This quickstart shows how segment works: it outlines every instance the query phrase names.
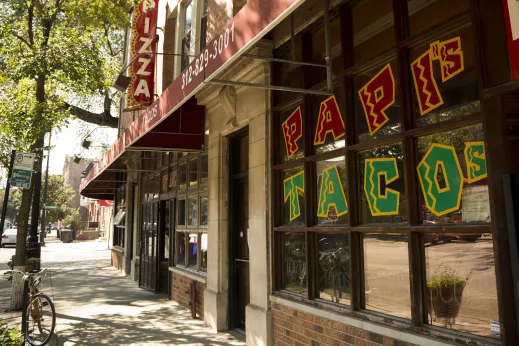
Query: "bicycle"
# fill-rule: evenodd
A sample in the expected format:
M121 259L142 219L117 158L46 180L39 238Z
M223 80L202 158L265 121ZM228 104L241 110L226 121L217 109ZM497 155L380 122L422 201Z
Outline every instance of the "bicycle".
M56 323L55 307L51 299L46 295L40 292L38 287L42 281L42 276L46 273L47 269L36 271L25 272L16 269L6 271L4 275L22 274L24 283L24 305L22 313L22 332L27 342L33 346L42 346L47 344L53 335Z

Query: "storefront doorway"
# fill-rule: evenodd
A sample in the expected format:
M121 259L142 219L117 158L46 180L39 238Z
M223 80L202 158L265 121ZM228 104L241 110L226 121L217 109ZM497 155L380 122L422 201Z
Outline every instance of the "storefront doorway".
M249 275L248 220L248 160L249 148L248 144L249 138L247 129L231 137L229 145L230 155L230 195L229 199L230 207L230 215L229 219L230 231L230 300L230 328L239 328L245 330L245 310L246 306L249 302Z
M140 243L140 266L139 285L140 287L154 291L158 291L158 281L159 273L158 258L159 260L158 252L159 248L158 244L159 234L159 202L154 202L152 203L146 203L142 205L142 227Z

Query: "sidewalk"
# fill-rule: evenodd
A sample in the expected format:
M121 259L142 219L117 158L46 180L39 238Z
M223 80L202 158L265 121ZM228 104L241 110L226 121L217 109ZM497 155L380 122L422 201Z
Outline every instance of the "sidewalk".
M214 333L207 328L202 320L192 320L188 310L169 300L166 296L152 293L138 288L137 283L124 276L110 266L109 251L104 243L94 242L71 243L65 244L49 240L42 254L44 262L43 267L52 269L52 276L47 278L42 291L52 297L56 305L57 319L57 334L49 345L245 345L243 336L236 333ZM9 299L10 288L3 279L0 283L0 302L1 318L12 324L18 324L21 319L21 312L3 312ZM54 259L46 262L45 257ZM0 274L5 269L1 267Z

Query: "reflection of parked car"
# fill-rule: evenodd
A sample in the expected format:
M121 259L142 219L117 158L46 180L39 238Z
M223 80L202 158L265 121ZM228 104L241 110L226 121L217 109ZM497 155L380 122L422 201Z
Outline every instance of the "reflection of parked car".
M482 237L482 233L463 233L461 234L445 234L443 240L446 242L454 240L462 240L470 242L474 242L478 239Z

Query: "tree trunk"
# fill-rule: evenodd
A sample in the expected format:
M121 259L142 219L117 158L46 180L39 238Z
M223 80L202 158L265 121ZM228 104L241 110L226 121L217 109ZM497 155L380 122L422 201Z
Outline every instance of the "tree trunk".
M14 268L25 271L26 243L28 227L28 220L32 194L32 190L34 183L32 180L30 189L24 189L22 195L22 200L19 213L18 231L17 236L16 251L14 263ZM13 274L11 297L10 310L18 310L23 308L23 284L22 275Z

